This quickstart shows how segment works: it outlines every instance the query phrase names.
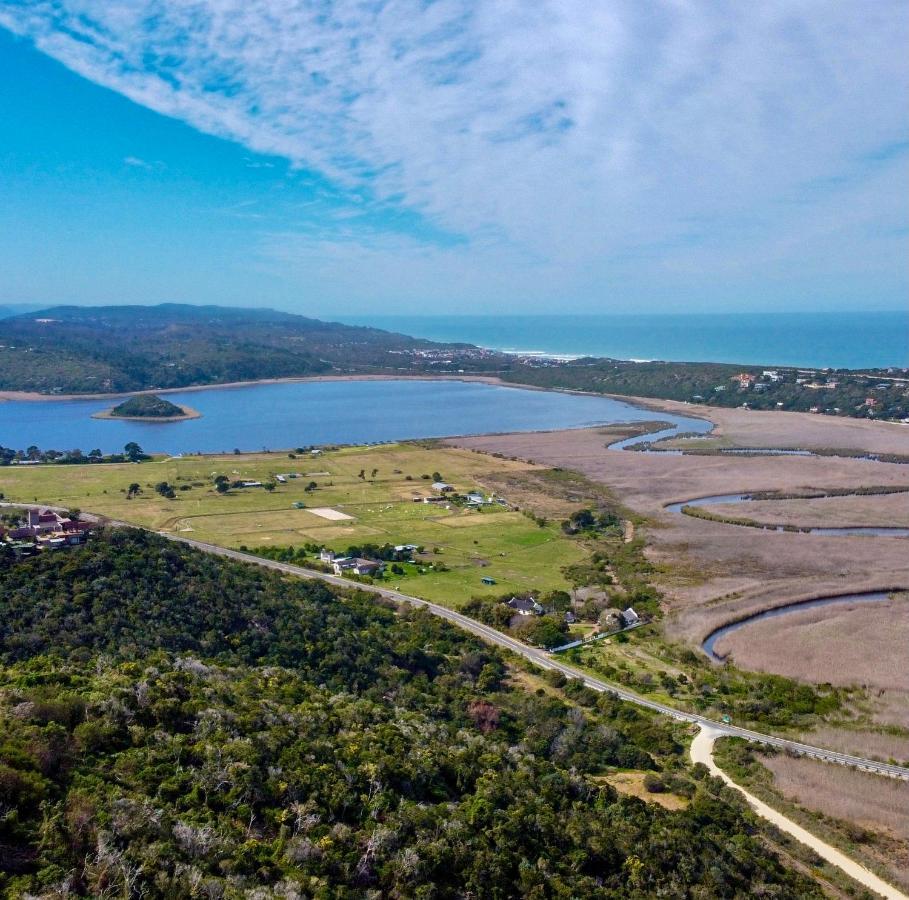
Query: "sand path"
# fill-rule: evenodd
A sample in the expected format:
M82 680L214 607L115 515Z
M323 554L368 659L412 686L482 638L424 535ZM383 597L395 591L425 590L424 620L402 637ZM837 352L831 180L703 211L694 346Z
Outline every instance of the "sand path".
M758 815L811 849L828 862L838 867L858 883L888 900L909 900L907 895L890 885L866 868L800 826L742 788L717 766L713 758L713 747L717 738L725 735L703 725L691 744L690 753L693 762L704 764L713 775L742 794L753 811Z

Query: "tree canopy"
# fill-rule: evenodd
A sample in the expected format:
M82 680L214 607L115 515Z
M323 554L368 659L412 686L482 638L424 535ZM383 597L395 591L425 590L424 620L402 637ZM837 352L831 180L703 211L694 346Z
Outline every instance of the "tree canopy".
M399 610L358 592L345 592L204 554L139 531L114 529L83 547L18 562L0 559L0 894L12 897L368 897L820 897L812 883L786 870L754 836L750 817L722 786L685 767L676 726L569 681L557 696L510 685L506 660L498 652L422 610ZM599 777L609 764L660 772L661 783L691 799L686 809L672 812L618 794Z

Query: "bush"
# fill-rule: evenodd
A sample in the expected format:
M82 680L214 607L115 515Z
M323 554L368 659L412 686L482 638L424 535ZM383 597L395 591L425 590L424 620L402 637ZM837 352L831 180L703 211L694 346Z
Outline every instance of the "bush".
M661 778L655 774L651 773L647 773L644 777L643 782L644 788L650 793L662 793L666 790L666 786Z

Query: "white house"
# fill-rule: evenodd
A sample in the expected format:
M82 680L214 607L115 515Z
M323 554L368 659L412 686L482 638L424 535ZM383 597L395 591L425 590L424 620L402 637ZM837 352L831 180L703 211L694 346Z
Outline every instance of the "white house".
M378 570L382 568L382 564L375 561L351 557L333 559L332 566L335 574L339 576L347 574L353 574L362 576L375 574Z
M542 615L545 609L533 598L524 598L512 597L506 604L520 616Z
M640 619L638 615L632 607L629 607L622 612L621 617L626 628L640 623Z

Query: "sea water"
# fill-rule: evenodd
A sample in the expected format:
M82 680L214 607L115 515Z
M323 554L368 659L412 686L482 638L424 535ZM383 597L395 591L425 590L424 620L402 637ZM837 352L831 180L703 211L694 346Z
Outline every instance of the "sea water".
M372 326L437 341L469 343L491 349L566 357L599 356L623 359L739 363L745 365L784 365L839 368L909 367L909 307L906 311L878 312L623 315L465 316L364 316L343 318L346 323Z

